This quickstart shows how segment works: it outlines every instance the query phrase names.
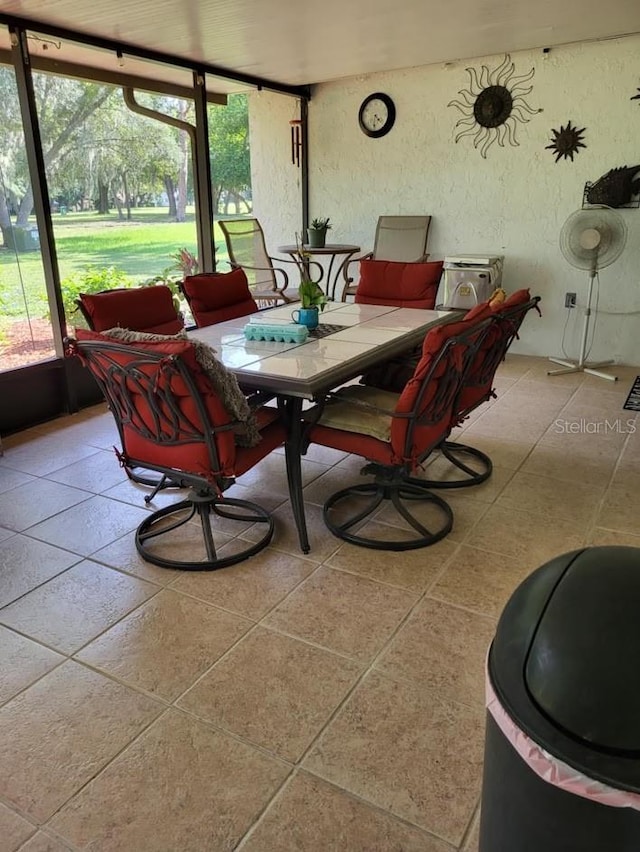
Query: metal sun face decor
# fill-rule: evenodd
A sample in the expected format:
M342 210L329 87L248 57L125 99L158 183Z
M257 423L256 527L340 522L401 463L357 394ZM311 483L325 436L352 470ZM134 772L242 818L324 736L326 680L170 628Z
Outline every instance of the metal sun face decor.
M562 158L569 159L573 162L574 155L580 152L580 148L587 148L583 141L585 128L579 129L571 125L570 119L565 127L561 126L559 130L551 129L553 136L549 145L545 146L545 149L550 149L555 156L556 164Z
M486 158L488 150L495 141L503 148L506 140L513 146L519 146L516 136L517 123L525 123L530 120L529 116L543 111L530 107L526 99L534 87L525 85L535 75L534 67L525 75L515 76L515 66L508 53L502 62L493 72L485 65L481 66L480 74L473 68L465 69L469 75L469 87L459 91L461 99L451 101L448 105L457 108L464 116L456 122L455 128L464 127L454 138L456 143L464 137L474 135L473 143L475 148L479 148L482 157Z

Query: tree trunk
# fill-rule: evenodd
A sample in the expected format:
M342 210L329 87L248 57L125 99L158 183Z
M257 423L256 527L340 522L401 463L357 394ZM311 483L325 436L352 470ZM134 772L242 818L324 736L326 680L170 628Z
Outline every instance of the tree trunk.
M109 202L108 185L99 181L98 186L98 191L97 212L100 214L106 214L110 213Z
M178 188L177 209L176 222L184 222L186 218L187 192L188 165L189 151L189 139L186 131L180 129L179 134L179 144L181 160L178 179Z
M30 184L28 188L20 202L16 224L19 227L26 227L28 223L28 219L33 209L33 192Z
M2 234L4 246L7 247L12 244L11 234L12 228L11 218L5 196L1 191L0 194L0 230Z
M127 213L126 215L127 221L131 221L131 204L129 195L127 179L126 172L122 173L122 181L124 197Z
M168 198L168 207L169 205L168 215L169 219L175 220L177 216L175 193L175 188L173 180L170 175L165 175L163 179L164 180L165 188Z

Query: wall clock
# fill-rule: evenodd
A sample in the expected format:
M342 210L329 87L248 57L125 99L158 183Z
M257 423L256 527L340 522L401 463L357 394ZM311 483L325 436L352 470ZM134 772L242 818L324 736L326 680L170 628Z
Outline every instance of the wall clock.
M368 137L379 138L387 134L394 125L396 114L395 106L393 100L386 94L378 92L372 94L365 98L360 107L358 118L360 128Z

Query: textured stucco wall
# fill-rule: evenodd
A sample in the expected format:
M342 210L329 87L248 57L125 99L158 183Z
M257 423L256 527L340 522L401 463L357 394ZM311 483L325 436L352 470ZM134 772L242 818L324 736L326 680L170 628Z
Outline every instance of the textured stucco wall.
M561 255L557 239L566 217L581 206L584 182L594 180L615 166L640 164L640 102L630 100L640 83L640 36L554 48L546 57L540 50L513 53L517 76L535 68L527 103L544 111L517 125L518 147L492 145L484 160L469 137L453 142L459 111L446 105L468 86L467 66L497 68L503 55L349 79L315 86L310 108L310 216L330 216L334 225L331 240L356 243L371 249L378 214L430 213L433 217L429 248L433 259L452 253L498 251L505 254L505 286L510 291L526 285L543 298L543 319L530 318L515 351L544 355L559 354L567 313L564 307L564 291L577 291L579 307L586 297L588 275L569 266ZM265 218L276 243L296 229L297 217L290 209L297 192L297 170L289 164L288 124L293 108L292 102L262 93L252 97L252 149L256 211ZM629 230L627 248L619 261L601 272L600 309L591 357L613 357L621 363L640 364L640 209L620 210ZM374 141L360 132L356 116L363 98L375 91L385 91L396 101L397 121L389 135ZM553 129L570 121L585 130L585 148L573 160L556 161L546 148ZM569 313L565 347L570 355L576 355L583 321L580 308Z

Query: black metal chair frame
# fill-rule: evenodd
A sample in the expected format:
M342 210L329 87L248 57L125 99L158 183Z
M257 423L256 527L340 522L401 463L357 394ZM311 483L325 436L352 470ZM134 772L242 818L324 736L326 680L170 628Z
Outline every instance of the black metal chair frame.
M534 309L540 313L538 305L541 297L534 297L527 302L517 305L505 312L497 314L489 321L504 330L497 339L497 344L486 352L479 370L475 371L473 362L469 366L466 378L461 385L458 398L469 385L468 378L473 377L473 386L485 386L491 382L499 365L504 359L514 339L518 338L518 332L529 310ZM447 460L465 474L463 478L451 480L440 480L422 479L431 489L453 489L467 487L483 483L492 475L493 463L488 455L475 447L446 439L437 448ZM466 408L459 410L454 403L457 422L461 422L481 404L496 396L491 387L485 395ZM475 468L466 463L464 459L477 461L479 465Z
M233 498L224 498L222 493L236 481L215 473L220 468L214 437L217 433L231 430L239 425L236 421L220 426L212 426L204 401L188 367L180 357L140 350L131 345L109 342L66 339L65 350L68 355L77 355L90 369L105 396L117 425L123 449L122 453L117 452L120 462L126 467L140 467L156 471L177 487L191 489L186 499L152 512L137 528L135 540L137 550L146 561L161 567L195 571L214 570L231 566L256 554L270 543L274 530L274 522L269 512L252 502ZM212 474L211 478L138 459L127 454L124 430L125 425L146 439L160 445L174 446L202 442L206 447ZM187 561L165 558L153 553L146 543L188 523L197 513L200 520L207 558L203 561ZM210 513L226 519L266 525L260 540L228 556L217 556L211 525ZM195 405L197 418L190 419L184 414L171 390L171 382L176 377L183 381ZM147 425L139 415L131 388L135 388L144 399L153 418L152 426ZM114 359L110 353L126 354L135 358L125 366Z
M425 448L418 458L395 466L370 461L361 470L362 475L373 474L373 482L349 486L331 495L324 504L323 514L326 525L335 536L353 544L377 550L404 551L432 545L446 536L453 528L453 513L450 506L439 496L431 493L425 481L412 475L412 468L423 463L434 449L433 445ZM423 380L411 412L397 414L363 402L349 401L353 404L409 421L404 446L404 458L411 458L414 433L417 426L430 426L441 422L451 408L465 374L490 325L489 319L446 341L436 356ZM351 530L374 513L384 500L390 500L396 511L418 535L414 539L374 540ZM449 369L438 378L435 394L426 413L419 414L425 394L441 363L455 346L465 346L465 353L457 370ZM443 522L435 532L430 530L413 515L407 505L417 501L436 505L443 517ZM332 518L331 511L345 501L353 498L367 496L371 498L364 508L338 522ZM329 393L315 411L303 434L303 451L308 446L312 428L321 416L325 403L337 395Z
M267 250L262 227L258 220L254 218L262 239L262 244L265 256L269 260L270 266L255 266L242 263L236 259L233 244L234 234L226 228L227 220L217 220L224 236L231 269L239 268L256 272L265 272L270 274L273 282L273 287L271 291L251 291L253 297L261 307L269 307L270 303L282 301L286 304L291 304L299 301L296 290L295 298L286 293L289 282L289 274L278 264L290 264L296 267L301 276L306 275L315 283L320 283L324 271L321 264L306 257L299 260L271 256ZM278 287L278 275L282 276L282 286ZM311 267L316 267L318 271L311 273Z

